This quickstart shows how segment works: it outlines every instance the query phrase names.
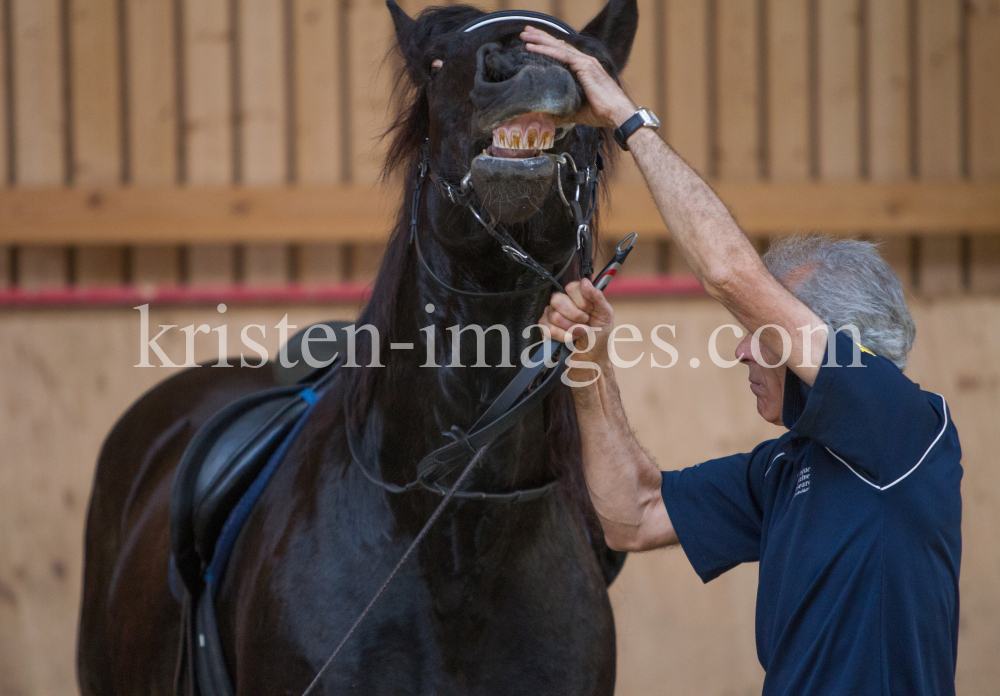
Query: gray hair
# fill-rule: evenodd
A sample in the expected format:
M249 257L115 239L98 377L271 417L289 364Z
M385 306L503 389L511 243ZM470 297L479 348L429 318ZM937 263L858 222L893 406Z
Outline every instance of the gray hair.
M915 326L906 302L901 281L894 271L879 255L876 244L854 239L838 239L822 236L795 236L774 240L763 257L763 262L776 279L827 323L837 329L851 324L859 330L861 343L871 351L890 360L902 370L915 338Z

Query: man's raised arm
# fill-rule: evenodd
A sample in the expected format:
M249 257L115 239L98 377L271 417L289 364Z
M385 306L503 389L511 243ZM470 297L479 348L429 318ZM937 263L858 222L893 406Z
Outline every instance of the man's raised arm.
M787 366L811 387L826 349L827 337L822 320L778 283L766 269L753 247L724 205L705 181L650 128L641 128L628 139L628 145L647 183L661 216L684 257L709 294L721 302L751 333L766 325L776 325L783 328L792 341ZM596 59L534 27L527 27L521 36L530 51L550 56L570 66L576 74L587 95L588 106L576 117L579 122L594 126L616 128L634 114L636 106ZM762 332L760 341L778 355L784 355L786 348L779 332L773 329ZM803 327L809 327L809 348L805 344Z

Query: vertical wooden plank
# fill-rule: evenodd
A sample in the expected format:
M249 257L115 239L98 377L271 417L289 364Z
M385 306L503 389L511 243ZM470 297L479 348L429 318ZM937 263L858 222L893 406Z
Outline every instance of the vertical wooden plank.
M911 153L911 101L909 0L869 2L868 42L869 70L867 102L869 106L870 142L868 170L873 180L900 180L908 178L913 172ZM913 291L913 239L906 237L891 237L880 240L880 254L893 268L908 291ZM921 279L940 285L945 267L934 268L919 274ZM947 246L946 240L940 239L935 244ZM958 279L958 265L953 269Z
M191 284L214 285L226 285L234 282L234 249L231 245L219 244L200 244L189 248L188 257L188 279Z
M14 112L15 116L17 184L23 186L55 186L63 184L65 179L64 143L65 133L65 115L61 92L62 88L59 0L11 0L14 50Z
M914 290L913 265L913 246L916 239L912 237L896 236L880 238L876 237L869 240L877 243L880 256L886 261L900 279L906 292L912 294Z
M13 0L12 12L14 52L14 99L17 184L21 186L60 186L66 180L65 144L65 110L62 97L62 90L60 9L58 0ZM18 275L20 283L26 287L61 286L68 281L67 253L62 248L29 245L19 249Z
M777 181L802 180L809 177L809 108L808 27L807 4L801 0L769 0L767 13L768 23L767 69L768 73L768 159L770 177Z
M11 258L12 254L10 248L5 246L0 246L0 289L5 289L11 286Z
M298 167L298 181L304 184L327 185L340 183L342 151L340 115L340 52L337 45L340 19L336 3L329 0L295 0L294 9L296 148L296 159Z
M287 246L279 243L258 243L246 245L243 251L243 279L245 283L253 285L278 285L287 283L289 279L288 258L288 251Z
M340 103L341 71L341 52L338 44L341 16L337 3L329 0L296 0L294 8L295 38L296 156L299 183L310 185L333 185L341 182L343 151ZM299 272L301 283L317 284L342 280L343 250L339 244L303 244L300 250ZM408 6L407 11L413 16L413 9Z
M122 142L118 10L116 0L70 0L70 30L72 97L73 156L71 179L76 186L112 186L120 183L122 175ZM75 276L77 284L84 286L121 283L123 268L123 249L110 247L81 247L76 250Z
M121 106L119 90L118 13L117 0L71 0L70 23L73 146L72 181L76 184L87 186L107 186L119 183L121 178Z
M975 178L990 179L1000 178L1000 90L997 85L1000 74L1000 4L994 0L973 0L967 3L968 72L968 103L969 175ZM979 292L997 292L1000 288L1000 242L996 236L972 238L970 285L972 290Z
M859 81L859 0L817 0L819 28L818 72L819 78L818 120L819 128L819 168L821 177L827 179L852 179L860 174Z
M658 19L655 0L638 0L639 23L631 54L622 75L622 82L635 104L657 110L658 106L657 101L659 73L661 62L658 52L660 45L657 39L658 30L656 23ZM642 175L632 157L624 157L621 161L622 165L615 176L620 181L638 186L644 186ZM587 13L592 17L598 12L591 13L589 7ZM602 3L596 8L599 12Z
M8 70L11 66L7 62L8 53L12 48L8 42L10 28L7 23L9 3L5 0L0 5L0 189L13 184L10 180L10 150L9 133L11 125L8 110L11 104L9 99ZM0 245L0 256L6 256L6 248Z
M140 286L171 285L179 283L180 269L179 249L173 246L155 245L139 245L132 250L131 265L133 283Z
M870 150L869 173L874 180L898 180L911 176L910 83L909 0L879 0L869 3L869 58L868 101L870 109Z
M718 84L716 97L718 106L718 172L722 179L756 179L759 172L758 127L757 38L757 17L755 0L726 0L717 4L717 45Z
M8 21L9 3L0 2L0 190L13 184L12 177L11 156L9 135L12 124L9 119L9 109L12 104L9 92L8 73L11 66L8 62L8 53L13 48L8 41L11 31ZM12 248L0 244L0 288L8 288L11 283L11 262Z
M59 287L66 285L68 274L67 252L65 248L46 245L27 245L18 248L18 277L19 285L28 289Z
M130 183L142 186L167 186L176 184L178 179L178 98L177 71L179 58L175 53L176 26L174 0L126 0L127 41L128 105L129 161ZM174 247L138 244L131 252L131 280L138 285L176 284L179 279L178 249Z
M241 103L243 182L248 185L271 185L285 183L287 176L285 85L285 53L283 0L240 0L239 7L240 64L239 69Z
M666 8L666 137L671 146L696 170L703 175L707 173L709 164L708 87L707 0L666 0Z
M975 236L971 238L970 259L970 291L978 293L1000 294L1000 232L988 235Z
M329 243L323 244L315 243L302 246L299 259L299 280L306 285L315 285L335 282L343 279L344 257L344 249L342 245Z
M917 92L918 106L918 150L917 161L920 177L925 178L938 178L953 179L961 176L961 62L960 53L962 0L919 0L917 8L918 86Z
M185 0L183 5L185 50L184 80L186 109L184 134L186 141L188 183L192 185L222 185L231 183L233 175L232 122L232 93L230 57L232 35L228 0ZM232 247L223 245L200 245L189 248L188 280L193 284L213 284L232 282L234 260Z
M76 274L77 284L84 287L93 286L110 286L122 284L124 278L124 269L125 257L124 248L120 246L102 246L95 246L78 248L76 254Z
M996 0L969 0L966 4L968 15L968 84L969 174L975 178L1000 178L1000 90L997 85L1000 81L1000 3Z
M924 1L917 4L917 118L918 122L916 168L922 178L951 180L961 177L961 131L960 58L959 53L961 8L951 0ZM920 291L925 294L953 294L962 290L962 258L960 237L924 236L920 241L919 267ZM873 156L876 144L873 139Z
M287 164L286 93L284 0L242 0L239 4L240 80L242 137L243 183L250 185L276 185L288 180ZM280 284L287 281L287 253L281 244L247 244L243 251L243 281L249 284Z
M186 139L188 183L194 185L222 185L231 183L233 154L231 135L232 121L230 55L231 28L229 22L227 0L184 0L183 9L185 47L184 66L185 108L184 135Z
M931 296L951 295L961 291L961 273L962 261L959 240L953 235L940 235L929 234L920 236L919 271L919 290L921 294Z
M390 100L393 66L383 60L395 40L391 18L382 0L349 0L347 15L349 34L350 133L349 184L372 186L378 183L384 158L384 143L379 143L379 136L387 127L390 116ZM383 244L362 244L353 246L345 251L347 258L346 265L351 280L366 281L373 279L384 250Z
M128 67L130 158L129 164L131 183L142 185L172 185L177 181L177 141L178 125L175 42L175 20L173 0L126 0Z
M348 17L350 41L350 99L351 103L350 170L350 183L361 185L375 185L380 174L384 151L384 147L377 139L388 125L392 67L383 60L394 39L391 18L382 0L349 0Z

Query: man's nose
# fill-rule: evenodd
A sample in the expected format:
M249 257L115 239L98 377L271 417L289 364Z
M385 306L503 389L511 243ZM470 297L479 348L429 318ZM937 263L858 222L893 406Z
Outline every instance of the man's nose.
M751 350L751 343L752 335L748 333L738 344L735 350L735 356L741 363L748 364L756 362L753 358Z

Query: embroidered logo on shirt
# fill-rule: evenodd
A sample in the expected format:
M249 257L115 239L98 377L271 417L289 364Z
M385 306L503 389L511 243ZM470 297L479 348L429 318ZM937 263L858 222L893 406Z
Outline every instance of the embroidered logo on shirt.
M799 473L797 477L795 490L793 496L793 498L803 493L807 492L810 488L810 477L811 467L804 467Z

